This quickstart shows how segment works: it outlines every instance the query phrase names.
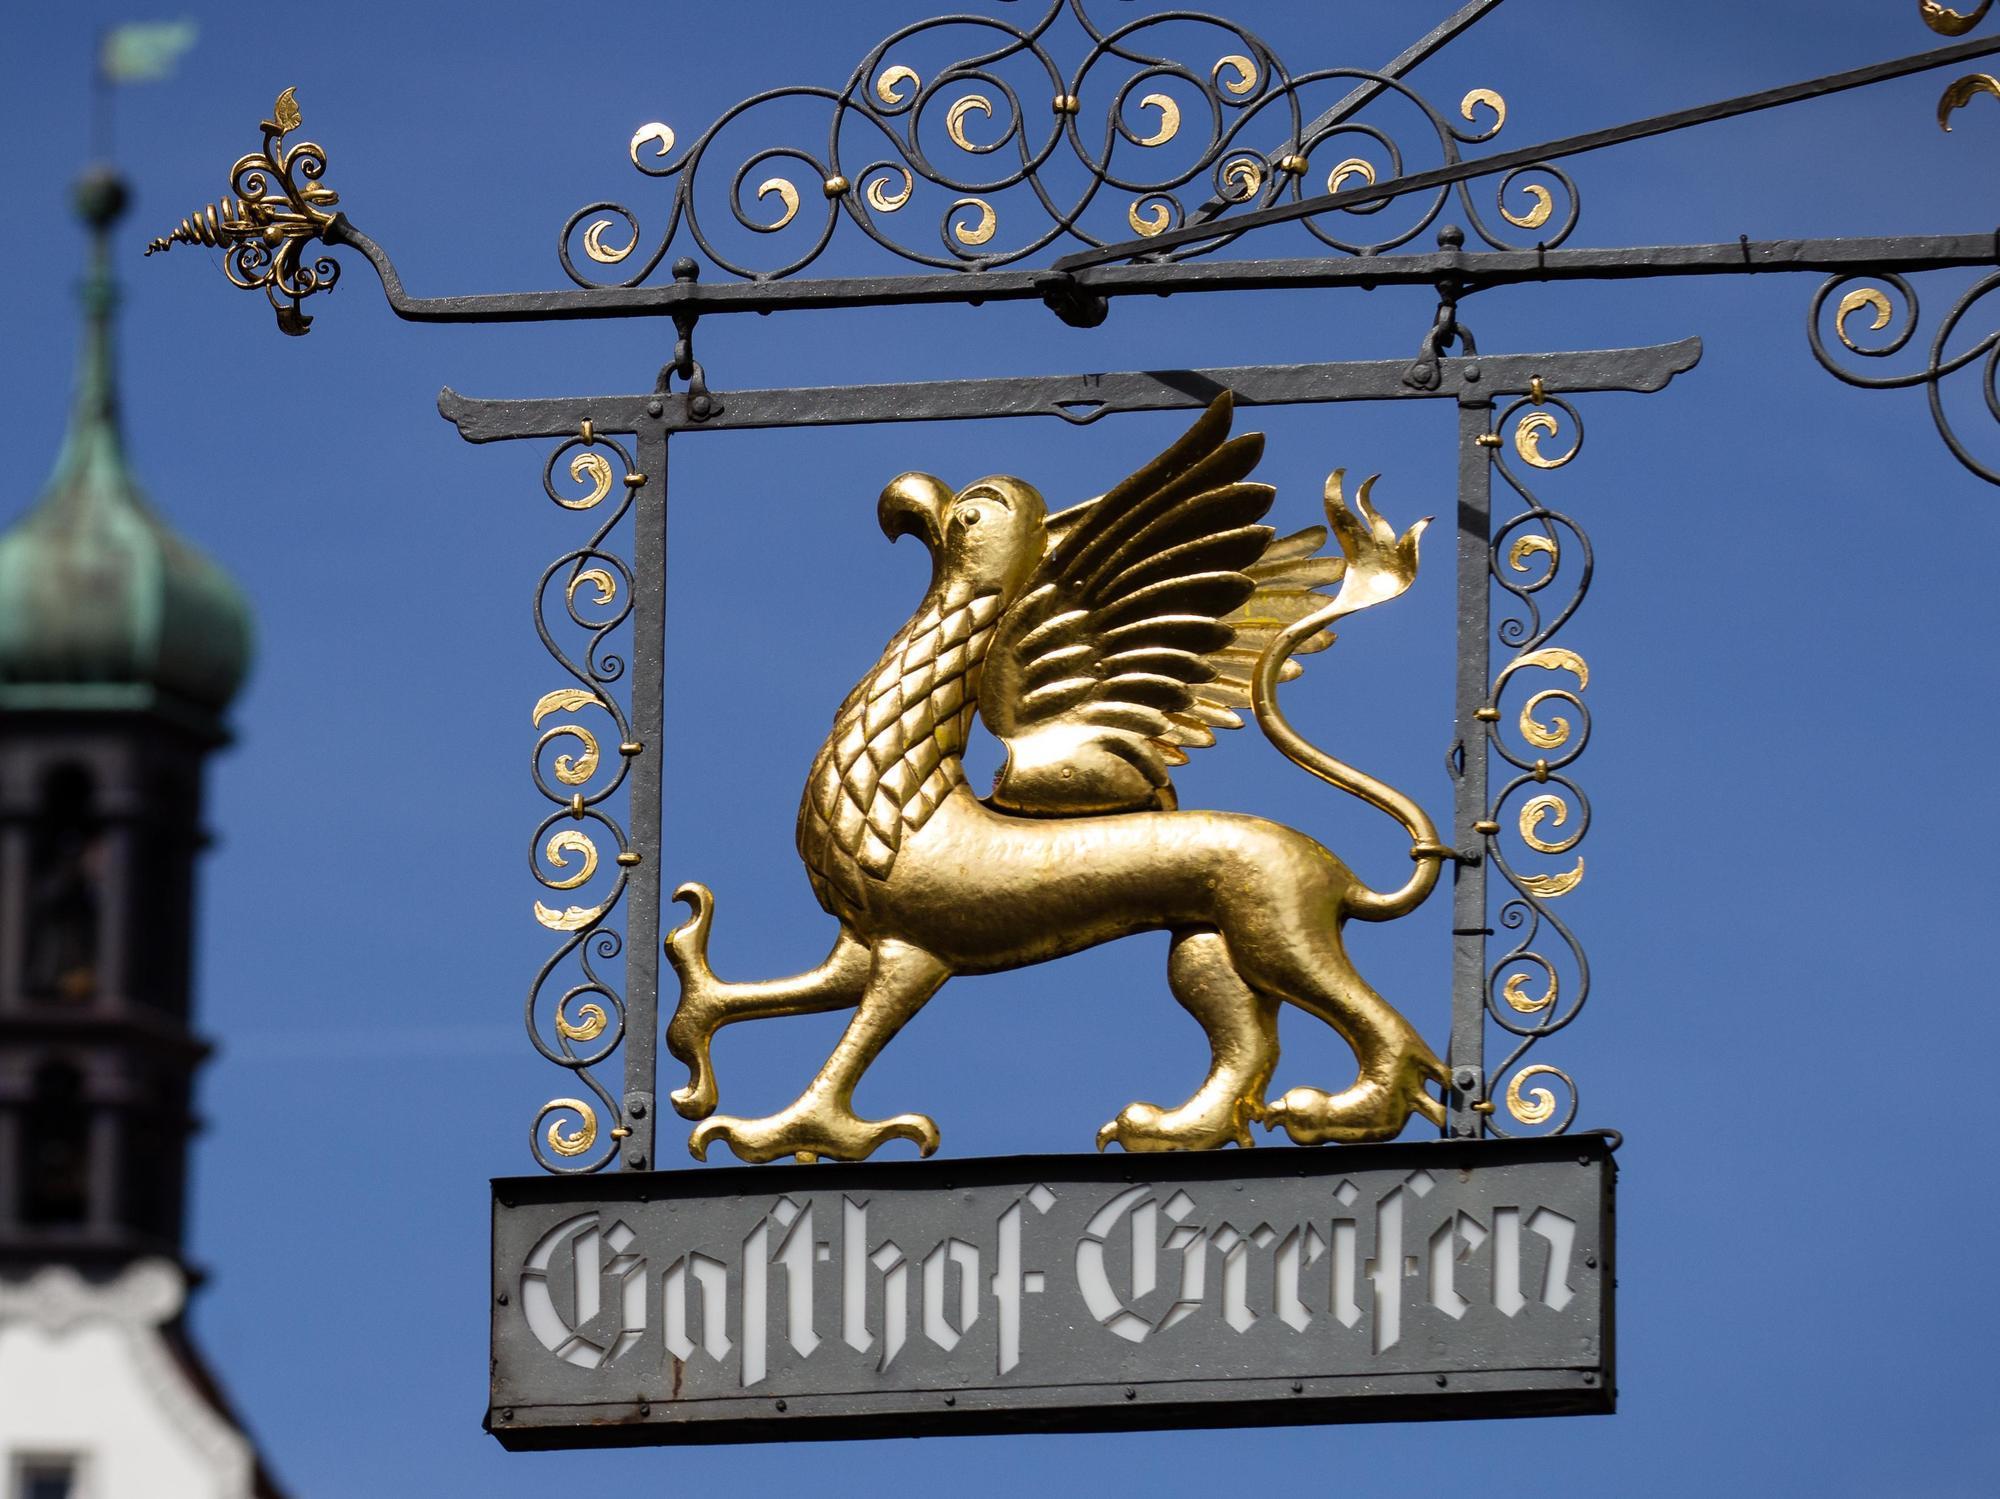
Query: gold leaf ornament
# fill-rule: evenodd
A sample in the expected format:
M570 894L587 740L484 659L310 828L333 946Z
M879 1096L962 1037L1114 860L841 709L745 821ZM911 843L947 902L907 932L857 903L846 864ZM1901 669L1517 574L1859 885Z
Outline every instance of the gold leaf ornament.
M633 165L644 169L640 160L642 148L653 146L653 155L660 159L666 158L674 147L676 136L672 128L663 122L654 121L641 125L631 138L628 147L628 155Z
M1517 538L1508 549L1508 565L1517 572L1525 573L1529 571L1528 558L1537 553L1548 554L1552 570L1559 562L1559 546L1551 536L1531 533Z
M880 103L892 107L906 103L921 87L920 77L914 69L902 64L893 64L883 70L874 82L874 92ZM903 85L908 85L907 92Z
M1137 144L1143 147L1156 147L1169 141L1178 133L1181 122L1181 111L1177 102L1165 93L1154 92L1143 96L1139 102L1141 108L1156 108L1160 113L1160 124L1151 135L1137 137Z
M1538 229L1548 222L1553 212L1554 200L1550 189L1540 184L1524 183L1521 188L1533 201L1533 205L1525 213L1517 215L1503 203L1499 209L1504 220L1516 227L1529 230Z
M297 129L302 121L301 113L295 97L295 87L287 87L276 98L271 122L277 127L276 134L283 135Z
M616 600L618 589L617 580L609 570L601 567L592 567L580 571L571 579L566 588L566 600L571 604L575 603L578 589L586 585L594 586L597 596L593 603L600 607L608 606Z
M972 223L960 218L952 220L952 233L959 242L967 246L977 246L989 242L994 236L997 226L997 215L992 205L983 199L975 197L957 199L952 205L951 212L955 215L960 209L973 208L978 210L978 219Z
M1984 93L2000 99L2000 79L1991 74L1968 74L1948 86L1939 99L1938 122L1942 130L1948 133L1953 129L1949 117L1958 109L1970 103L1975 96Z
M533 905L534 918L547 929L559 932L570 932L583 929L599 919L607 908L604 904L590 907L569 906L560 912L537 901Z
M797 187L788 179L777 175L760 183L756 191L759 201L774 193L778 196L783 206L783 212L774 222L767 224L753 224L749 226L761 232L774 232L788 225L796 215L800 202Z
M1469 123L1476 122L1477 113L1482 108L1492 111L1495 122L1480 136L1482 140L1497 135L1504 126L1507 116L1507 108L1504 98L1496 91L1485 88L1474 88L1465 94L1460 105L1461 116Z
M637 236L620 248L607 248L603 242L604 233L617 227L614 221L609 219L599 219L586 226L583 238L585 252L592 260L602 264L615 264L628 257L636 246Z
M583 1154L590 1149L596 1138L598 1126L595 1111L587 1102L574 1098L558 1098L544 1105L541 1113L545 1116L554 1111L567 1110L577 1114L579 1125L573 1132L564 1132L562 1120L554 1120L548 1126L546 1138L551 1149L564 1158Z
M965 134L965 115L976 110L991 119L994 112L992 101L982 94L973 93L956 100L947 111L946 120L947 132L954 144L967 152L984 153L995 149L999 143L983 146L974 144Z
M1502 998L1516 1013L1533 1014L1549 1008L1556 1000L1558 993L1558 984L1553 971L1549 971L1549 987L1543 995L1532 995L1525 990L1530 974L1519 971L1509 977L1502 988Z
M1511 1079L1505 1092L1505 1099L1510 1115L1523 1124L1534 1125L1547 1122L1556 1113L1556 1099L1550 1090L1538 1087L1530 1090L1524 1099L1522 1087L1528 1079L1540 1075L1562 1078L1563 1074L1556 1068L1541 1063L1522 1069Z
M1971 12L1961 12L1937 0L1918 0L1921 19L1934 31L1946 36L1955 37L1967 34L1984 18L1994 0L1981 0Z
M1524 803L1519 813L1518 826L1523 841L1539 852L1553 855L1569 851L1582 837L1581 829L1560 841L1552 842L1540 837L1540 829L1545 817L1555 828L1565 826L1569 817L1569 807L1562 797L1551 794L1540 794Z
M549 692L538 699L532 711L532 723L538 728L544 718L556 712L571 712L600 703L598 696L588 689L574 688L563 688Z
M1329 173L1326 185L1329 194L1340 192L1344 183L1351 177L1360 176L1367 185L1374 185L1377 180L1375 167L1366 158L1350 157L1338 163Z
M1264 170L1261 162L1254 158L1245 156L1233 158L1225 164L1222 174L1224 185L1235 201L1246 201L1253 197L1262 185L1264 178Z
M553 879L537 872L538 879L550 889L565 890L576 888L587 882L597 869L599 856L595 843L585 834L573 828L558 831L547 841L543 854L551 866L558 869L568 869L570 853L580 854L582 862L578 871L561 879Z
M870 206L880 212L893 213L903 207L910 199L914 184L913 174L906 168L898 167L890 169L900 173L902 184L900 191L891 192L888 186L890 179L887 175L878 175L870 180L866 189L866 198Z
M592 508L601 502L610 492L613 480L610 463L602 454L591 451L581 451L572 458L569 468L572 479L592 484L591 492L580 498L572 500L558 499L558 503L569 509L580 510Z
M1835 327L1840 340L1850 349L1860 353L1859 347L1849 335L1847 324L1851 315L1864 308L1873 308L1874 316L1869 329L1878 332L1887 326L1892 316L1892 305L1885 292L1873 287L1860 287L1849 291L1838 304L1835 316Z
M1128 223L1134 232L1144 237L1155 236L1165 231L1172 222L1171 208L1165 200L1159 197L1145 198L1134 199L1128 210Z
M1580 441L1566 452L1552 457L1544 453L1541 444L1544 437L1555 434L1561 425L1555 414L1547 411L1536 411L1525 415L1517 425L1514 436L1514 448L1523 461L1539 469L1550 470L1561 467L1573 459L1580 447Z
M573 1023L559 1011L555 1018L555 1028L560 1035L572 1041L590 1041L603 1033L608 1025L608 1016L603 1007L593 1002L580 1006L577 1012L579 1020Z
M1224 92L1238 99L1248 95L1258 86L1260 73L1252 59L1242 54L1228 54L1218 59L1211 71L1211 80ZM1233 73L1233 78L1226 80L1221 76L1226 68Z
M1579 857L1573 869L1557 874L1520 875L1516 877L1521 887L1529 894L1544 899L1555 899L1570 893L1580 884L1585 872L1584 858Z

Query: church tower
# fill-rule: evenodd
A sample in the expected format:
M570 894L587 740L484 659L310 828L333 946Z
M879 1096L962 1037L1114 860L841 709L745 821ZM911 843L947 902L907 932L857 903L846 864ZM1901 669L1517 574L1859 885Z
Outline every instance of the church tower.
M45 493L0 539L0 1391L0 1494L7 1499L80 1499L81 1495L250 1496L276 1493L185 1330L185 1223L195 1075L208 1050L191 1023L191 944L205 759L227 739L223 715L250 661L250 617L245 598L219 568L174 533L135 485L120 438L109 234L126 206L127 188L109 169L94 169L78 183L77 206L94 242L83 297L83 339L68 430Z

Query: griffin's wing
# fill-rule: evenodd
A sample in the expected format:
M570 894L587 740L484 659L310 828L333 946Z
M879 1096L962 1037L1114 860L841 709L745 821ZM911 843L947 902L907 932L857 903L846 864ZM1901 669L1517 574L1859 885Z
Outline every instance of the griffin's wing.
M1026 813L1079 814L1173 805L1168 766L1186 762L1185 747L1214 743L1213 728L1240 726L1256 656L1273 634L1326 601L1312 590L1341 576L1342 560L1314 555L1327 536L1319 527L1277 540L1261 520L1275 496L1271 486L1246 481L1262 452L1262 435L1228 436L1233 401L1224 391L1178 442L1106 494L1050 518L1046 555L1019 598L1001 618L984 665L979 702L981 716L1009 752L993 793L996 804ZM1304 648L1320 649L1332 639L1321 635Z

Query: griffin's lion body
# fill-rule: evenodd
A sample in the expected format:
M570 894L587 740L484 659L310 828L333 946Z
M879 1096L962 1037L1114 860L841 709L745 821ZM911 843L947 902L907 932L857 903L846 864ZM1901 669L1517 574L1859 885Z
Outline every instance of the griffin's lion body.
M1286 725L1271 696L1293 653L1327 645L1333 619L1400 592L1415 574L1417 531L1399 539L1361 500L1358 522L1330 483L1328 513L1345 557L1320 557L1324 531L1279 538L1257 523L1272 492L1245 481L1261 440L1226 438L1230 405L1222 398L1175 447L1106 496L1051 518L1038 493L1018 479L988 478L955 493L928 476L906 475L883 493L884 529L919 532L933 550L933 583L917 610L842 705L801 796L797 842L817 897L841 928L826 962L794 978L739 984L716 979L705 958L714 898L699 884L676 892L695 913L666 943L683 992L665 1039L691 1078L672 1098L683 1115L705 1119L718 1102L708 1053L715 1029L738 1020L852 1007L857 1013L820 1075L793 1106L767 1119L707 1118L690 1140L698 1156L717 1137L746 1159L863 1157L892 1137L935 1148L936 1126L922 1114L868 1122L852 1112L852 1087L873 1057L949 976L1020 968L1144 931L1172 932L1169 986L1209 1034L1214 1061L1202 1088L1176 1109L1130 1104L1098 1136L1136 1150L1248 1144L1256 1121L1307 1142L1392 1138L1412 1112L1443 1118L1424 1086L1445 1071L1422 1037L1353 970L1340 937L1344 920L1399 916L1429 893L1444 853L1415 804L1306 745ZM1260 817L1175 809L1168 768L1239 720L1235 707L1252 705L1263 728L1300 765L1394 813L1412 833L1418 869L1399 892L1374 892L1312 837ZM1302 1087L1268 1103L1281 1001L1331 1024L1356 1051L1360 1075L1339 1095ZM983 718L1009 749L991 804L972 794L960 763L974 718ZM1313 589L1338 578L1342 593L1331 602Z

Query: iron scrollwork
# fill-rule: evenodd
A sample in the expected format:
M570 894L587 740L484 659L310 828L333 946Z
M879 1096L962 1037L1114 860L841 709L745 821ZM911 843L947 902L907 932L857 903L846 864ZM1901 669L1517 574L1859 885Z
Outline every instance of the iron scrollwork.
M1308 115L1304 102L1317 88L1404 100L1421 114L1444 165L1459 163L1461 147L1491 142L1505 124L1508 106L1497 91L1477 87L1459 101L1457 121L1396 78L1359 68L1328 68L1294 74L1254 33L1223 18L1183 10L1101 28L1080 0L1054 0L1029 24L972 14L934 18L901 29L870 50L840 89L804 85L767 90L727 110L677 155L675 129L661 120L642 125L627 145L632 166L675 187L663 231L643 253L638 213L617 201L595 201L571 214L559 237L560 262L579 286L639 286L657 270L682 230L718 268L751 280L777 280L807 267L826 249L843 214L878 245L918 265L976 271L1018 262L1061 239L1093 247L1164 233L1196 214L1261 207L1406 174L1405 147L1382 125L1335 112L1329 123ZM1496 191L1503 225L1531 236L1524 244L1487 220L1464 181L1420 195L1394 228L1367 239L1320 220L1359 223L1391 206L1381 201L1302 221L1327 247L1353 254L1382 254L1423 234L1454 193L1474 231L1493 248L1553 248L1567 239L1579 216L1576 186L1560 168L1543 162L1506 173ZM702 223L696 182L731 124L789 100L827 109L824 153L801 144L764 144L740 159L725 189L734 224L756 236L790 232L793 249L759 267L729 254ZM979 43L925 77L908 60L947 26L980 32ZM1066 71L1051 48L1051 33L1066 14L1080 27L1082 58ZM907 235L921 189L941 202L935 246ZM1183 43L1194 30L1213 34L1199 65L1151 49L1157 34ZM1163 255L1169 261L1212 251L1229 235ZM1031 215L1032 228L1009 236L1017 206ZM1268 129L1264 150L1247 144L1246 131Z
M304 298L332 289L341 272L337 261L323 255L306 264L302 252L334 222L338 194L321 182L328 165L326 153L316 142L302 141L285 150L283 139L302 124L293 88L287 88L277 97L271 118L262 122L263 148L240 158L231 170L232 193L188 216L168 235L150 240L145 254L165 252L178 242L222 249L224 274L240 289L264 291L284 334L298 336L308 332L313 318L300 309Z
M534 785L554 808L540 821L530 840L529 867L538 883L558 896L557 905L534 900L533 919L564 938L538 970L527 994L526 1020L529 1037L543 1058L571 1072L583 1086L578 1095L554 1099L538 1110L530 1129L531 1150L542 1168L562 1175L597 1171L615 1160L626 1131L616 1098L591 1071L617 1052L626 1035L625 996L599 966L620 956L625 940L610 924L625 894L629 870L640 857L605 804L622 789L637 746L625 708L610 688L625 675L625 660L611 649L615 632L631 617L634 594L632 565L608 547L612 533L626 517L643 477L622 445L594 433L587 421L579 434L560 443L545 463L542 486L549 500L568 510L602 515L587 541L551 562L536 584L533 619L543 646L573 682L538 698L530 715L539 733L530 761ZM587 715L603 715L614 738L611 753ZM557 630L585 637L580 651L565 649ZM582 895L602 873L609 875L609 889ZM576 966L557 994L557 974L574 958ZM603 866L600 838L614 853Z
M1581 944L1553 904L1582 884L1586 861L1576 850L1591 828L1591 804L1569 772L1588 744L1592 723L1582 695L1589 685L1589 666L1580 654L1555 639L1579 608L1590 586L1594 560L1588 536L1575 519L1542 503L1522 472L1551 471L1569 464L1582 448L1583 424L1574 406L1542 389L1538 379L1532 393L1498 414L1489 453L1494 470L1523 507L1493 528L1488 570L1512 604L1495 632L1511 654L1495 676L1481 717L1493 753L1514 772L1493 792L1483 823L1486 859L1510 887L1498 914L1499 927L1517 935L1513 945L1487 968L1484 997L1487 1013L1515 1042L1485 1081L1482 1097L1496 1102L1486 1119L1491 1132L1512 1137L1520 1126L1541 1133L1563 1133L1575 1119L1579 1095L1571 1075L1548 1063L1521 1064L1539 1041L1571 1024L1590 996L1590 966ZM1555 867L1535 872L1526 861L1555 861ZM1562 1098L1537 1079L1560 1085Z
M1980 365L1980 395L1989 418L2000 423L2000 327L1994 328L1953 353L1953 338L1979 304L2000 288L2000 271L1983 277L1961 293L1939 324L1921 367L1901 374L1870 375L1846 366L1828 345L1823 333L1829 325L1841 346L1862 359L1888 359L1909 345L1922 319L1918 293L1908 278L1892 273L1836 275L1823 282L1814 295L1808 312L1807 335L1814 356L1820 366L1848 385L1874 390L1922 387L1927 393L1933 423L1951 453L1965 468L1989 482L2000 483L2000 467L1976 457L1959 434L1945 405L1942 381L1971 365ZM1830 317L1825 309L1839 292ZM1856 327L1864 313L1868 320L1866 328ZM1862 341L1879 333L1880 341Z

